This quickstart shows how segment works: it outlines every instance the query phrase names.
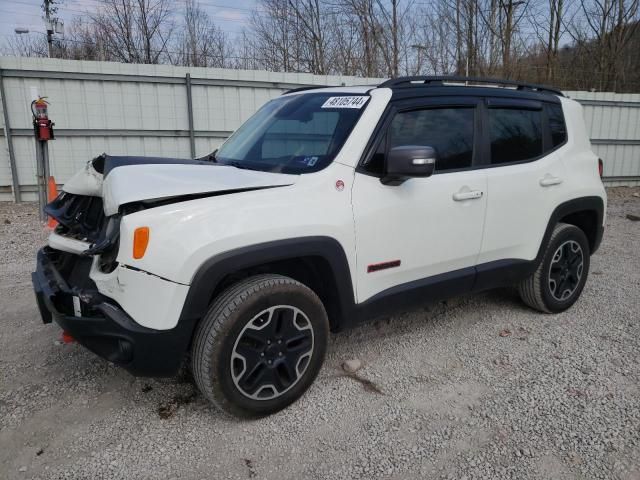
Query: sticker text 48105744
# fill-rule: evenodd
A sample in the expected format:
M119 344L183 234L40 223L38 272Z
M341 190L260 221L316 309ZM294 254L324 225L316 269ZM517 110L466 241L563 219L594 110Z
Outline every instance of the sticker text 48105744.
M366 103L369 97L367 96L337 96L328 98L324 103L321 108L350 108L359 109L363 107Z

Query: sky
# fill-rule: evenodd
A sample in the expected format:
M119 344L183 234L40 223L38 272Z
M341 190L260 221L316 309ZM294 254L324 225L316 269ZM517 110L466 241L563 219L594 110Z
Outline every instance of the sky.
M33 32L45 32L41 8L42 0L0 0L0 35L5 39L9 36L13 36L15 28L26 28ZM256 4L256 0L199 0L200 4L214 20L221 29L228 33L231 38L238 34L247 25L252 11ZM62 0L56 15L69 25L74 16L84 16L97 10L101 4L101 0ZM179 11L184 4L184 0L175 0L175 9Z

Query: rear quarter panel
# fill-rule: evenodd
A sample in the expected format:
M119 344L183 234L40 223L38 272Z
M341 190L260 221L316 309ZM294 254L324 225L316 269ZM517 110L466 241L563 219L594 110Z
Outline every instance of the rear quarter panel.
M592 150L585 123L583 108L578 102L563 97L561 100L567 126L569 142L572 149L562 157L568 172L565 178L567 196L567 200L574 198L596 196L603 198L605 209L603 216L603 226L606 220L606 208L607 202L606 191L598 172L598 157Z

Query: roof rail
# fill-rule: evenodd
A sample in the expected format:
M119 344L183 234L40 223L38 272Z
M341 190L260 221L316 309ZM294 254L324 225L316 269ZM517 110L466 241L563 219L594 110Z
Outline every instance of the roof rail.
M304 86L291 89L287 90L286 91L281 94L283 95L304 91L312 89L326 88L332 86L316 85L306 85L308 86Z
M377 86L382 88L405 87L422 85L427 86L445 85L447 83L460 83L471 84L474 86L481 86L485 85L490 86L514 87L518 90L528 90L538 92L546 92L561 96L565 96L559 89L540 85L508 80L478 77L452 76L407 76L388 80Z

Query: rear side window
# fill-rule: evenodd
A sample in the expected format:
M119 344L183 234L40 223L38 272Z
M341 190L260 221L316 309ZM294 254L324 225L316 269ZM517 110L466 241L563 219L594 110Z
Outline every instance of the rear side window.
M437 172L470 167L472 163L474 131L474 108L437 108L400 112L394 117L389 128L388 137L388 149L399 146L410 145L430 146L434 148L438 156L435 168Z
M552 148L555 148L565 142L567 138L567 132L561 105L557 104L546 104L546 107L552 143Z
M525 161L540 156L543 152L542 110L534 110L511 108L490 108L489 113L489 132L491 147L491 164L498 164Z

